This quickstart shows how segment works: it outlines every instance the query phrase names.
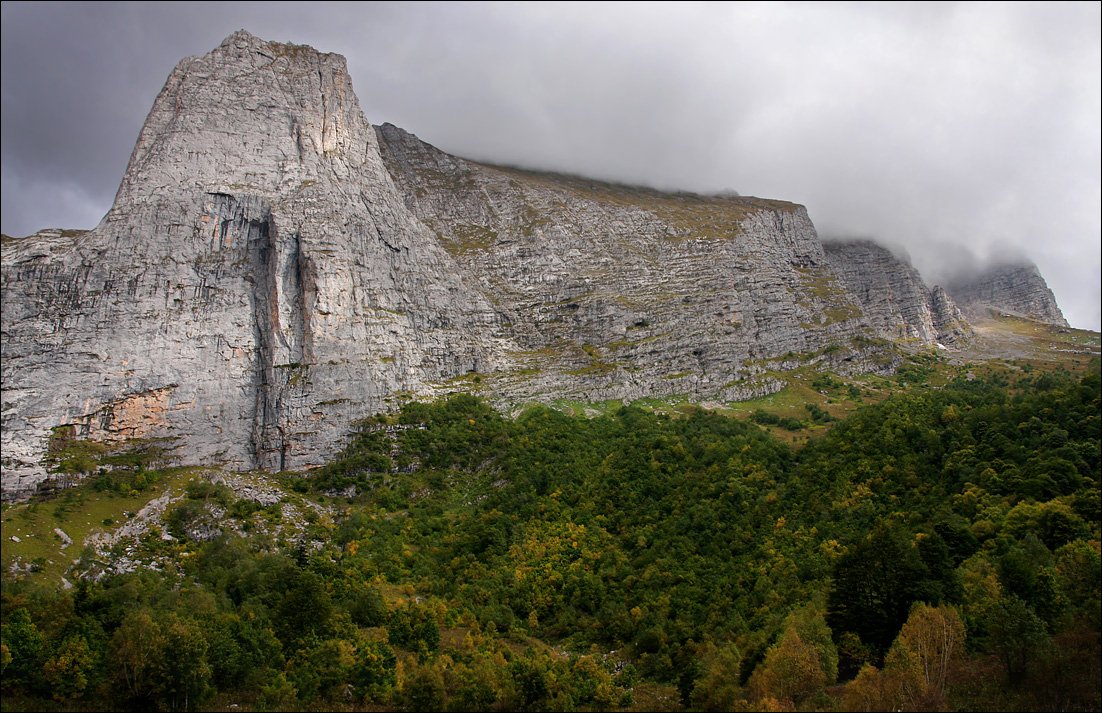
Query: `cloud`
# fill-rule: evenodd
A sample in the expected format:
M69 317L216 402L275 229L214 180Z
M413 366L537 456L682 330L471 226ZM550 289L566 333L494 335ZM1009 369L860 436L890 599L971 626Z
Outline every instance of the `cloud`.
M1099 4L844 3L510 4L185 3L181 4L3 4L3 230L18 234L85 214L81 227L90 227L107 210L144 115L172 66L184 55L205 53L241 26L265 38L303 43L346 55L365 114L375 123L390 121L453 154L669 188L709 191L724 189L803 202L824 235L870 237L904 246L919 269L931 280L960 262L964 249L983 262L1010 248L1036 261L1073 325L1100 329L1100 311L1102 37Z

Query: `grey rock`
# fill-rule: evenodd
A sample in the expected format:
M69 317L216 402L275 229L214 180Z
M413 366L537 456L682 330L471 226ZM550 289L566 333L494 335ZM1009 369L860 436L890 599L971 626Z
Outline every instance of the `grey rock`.
M384 158L410 209L433 230L472 284L496 304L519 351L509 354L512 371L496 375L489 391L502 400L552 396L580 401L685 394L695 398L748 398L782 388L778 380L745 383L767 369L764 363L784 354L814 352L867 331L859 308L832 271L804 207L787 202L747 197L662 193L654 190L480 164L449 155L386 123L377 129Z
M144 125L112 209L94 230L83 233L49 231L5 243L3 253L3 487L6 492L25 491L44 476L41 460L52 427L73 423L82 437L110 440L155 437L177 438L177 456L187 462L281 469L319 463L355 418L385 408L384 397L399 391L428 396L428 384L482 366L493 369L495 348L486 336L498 318L488 300L466 286L434 235L407 210L379 156L375 135L359 108L343 58L299 46L270 43L238 31L207 56L182 60L169 78Z
M2 487L6 496L27 493L47 475L43 462L52 428L71 425L79 436L102 441L164 438L178 461L237 470L307 469L322 463L342 445L357 420L408 401L460 390L478 392L504 408L529 401L626 399L683 395L702 401L753 398L783 388L775 373L812 361L845 374L892 369L895 350L860 338L890 333L923 345L954 335L952 302L943 292L918 290L906 266L884 263L891 276L865 297L854 294L853 283L870 283L877 266L845 266L825 251L802 205L745 196L672 193L472 162L446 154L393 126L372 127L363 116L343 58L303 46L266 42L241 30L206 55L180 61L153 104L110 211L93 231L48 230L4 242L2 256Z
M60 549L64 549L72 544L72 540L70 536L66 533L59 527L56 527L52 530L55 534L62 542Z
M990 266L977 274L957 278L946 287L966 315L974 319L982 318L992 311L1022 316L1038 321L1065 327L1069 326L1044 278L1034 264L1022 260Z
M824 247L829 261L847 288L857 299L870 325L880 337L927 345L932 343L951 344L971 334L972 330L951 298L941 287L928 288L920 275L907 258L897 256L884 247L867 240L825 242Z

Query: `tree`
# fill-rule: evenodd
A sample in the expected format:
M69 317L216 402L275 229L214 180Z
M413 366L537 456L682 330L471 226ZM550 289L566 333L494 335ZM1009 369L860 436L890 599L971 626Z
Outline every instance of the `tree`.
M290 585L276 608L273 620L277 626L277 632L286 650L291 650L310 635L322 636L329 632L333 613L332 601L321 578L311 570L299 571L294 572Z
M96 659L87 642L83 636L76 635L68 637L61 643L56 655L48 659L43 666L44 675L55 699L62 700L80 697L87 689L92 672L96 664Z
M986 637L986 627L989 612L1001 599L1003 590L996 566L987 553L979 552L966 559L958 569L961 577L963 596L963 610L967 623L969 637L973 643L982 642Z
M318 697L328 697L340 694L353 678L353 671L357 663L355 647L352 642L342 639L327 639L316 642L312 647L300 649L290 665L291 680L298 692L300 698L305 701Z
M417 653L423 658L439 649L440 640L439 627L432 613L425 608L410 605L399 608L393 612L387 625L388 639L392 645L406 648Z
M936 607L920 604L915 606L886 658L883 674L888 681L888 685L900 704L915 710L932 710L944 707L946 686L953 663L963 654L965 637L964 625L955 609L951 607Z
M510 662L509 669L517 696L516 708L522 710L534 710L539 708L546 700L549 694L547 677L548 673L546 661L537 657L518 656Z
M781 701L788 701L797 706L823 690L827 681L818 652L813 646L803 640L793 627L787 627L778 641L767 652L764 660L751 677L749 684L754 698L760 700L771 698Z
M438 660L431 663L412 664L409 672L402 683L401 690L401 698L406 709L414 711L441 711L445 709L446 691L442 662Z
M689 697L689 702L693 708L708 711L725 711L734 710L735 705L742 696L740 681L741 654L734 644L718 646L710 642L701 647L697 656L697 665L700 671L700 676L696 678Z
M355 654L355 663L352 668L351 679L359 695L373 701L380 701L396 685L396 669L397 661L394 651L387 645L381 642L364 642Z
M149 708L155 693L156 679L156 662L164 657L164 640L160 629L148 611L139 610L128 613L110 641L108 660L113 664L113 677L122 697L140 705L144 703Z
M937 705L924 705L925 699L920 666L917 655L898 637L885 656L883 669L880 673L882 687L885 697L882 701L887 710L935 710L941 707Z
M1096 547L1082 540L1076 540L1065 545L1056 552L1055 572L1058 579L1059 588L1079 615L1085 617L1096 630L1102 626L1102 558Z
M878 711L894 709L890 693L887 689L885 678L879 670L871 664L865 663L861 668L856 677L845 687L842 698L842 709L849 711Z
M506 670L499 666L490 655L479 655L468 665L457 664L454 671L455 684L452 698L449 702L450 710L469 711L490 710L495 702L508 696L507 692L503 690L504 677L508 675Z
M31 619L30 615L25 608L18 608L8 616L0 631L0 637L6 650L6 660L3 671L5 688L13 685L34 686L38 683L45 650L45 639Z
M262 711L287 709L293 706L297 701L297 688L288 680L283 672L278 672L270 679L268 683L261 687L256 709Z
M856 633L862 643L871 647L876 658L882 658L909 614L910 605L924 592L929 590L927 583L928 570L905 532L889 527L880 527L839 559L835 568L833 586L829 595L827 622L837 638L846 632Z
M988 626L990 648L1002 658L1010 682L1019 684L1028 671L1030 663L1044 652L1050 645L1048 634L1044 623L1030 607L1018 596L1011 594L1004 597L990 612Z
M208 644L197 622L172 617L163 628L164 655L160 656L157 686L161 699L167 703L170 711L192 710L201 703L210 690L211 668L207 660Z
M827 685L837 682L838 674L839 653L832 638L832 632L826 622L822 602L817 602L799 607L791 612L786 620L786 626L793 627L803 640L815 648L818 653Z
M923 682L927 689L944 690L953 664L964 652L965 628L956 609L948 606L932 607L921 603L913 609L900 634L900 638L914 653L919 661Z

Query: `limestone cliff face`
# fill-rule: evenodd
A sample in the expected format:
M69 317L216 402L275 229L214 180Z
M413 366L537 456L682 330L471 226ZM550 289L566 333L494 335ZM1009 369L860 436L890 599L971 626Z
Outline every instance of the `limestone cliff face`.
M158 97L138 140L112 210L94 230L81 234L48 233L6 243L3 252L3 485L6 492L25 489L44 475L40 462L51 428L72 423L85 435L104 438L177 437L178 455L187 462L218 462L241 468L290 468L320 461L356 417L384 407L384 397L474 369L494 369L501 318L490 302L466 285L438 238L408 211L380 157L375 133L361 113L342 57L298 46L271 43L239 31L206 56L182 60Z
M411 211L434 231L470 281L499 305L519 350L511 355L519 369L497 381L495 392L521 397L544 393L579 399L636 398L647 395L688 394L700 398L746 398L766 387L754 380L762 361L791 352L814 352L865 331L861 312L832 271L804 207L782 201L672 194L569 177L482 165L451 156L388 124L377 129L384 158Z
M844 271L825 252L803 207L783 201L674 194L473 163L447 155L392 126L371 127L360 110L342 57L237 32L209 54L180 62L153 105L109 214L91 232L51 231L4 242L2 257L2 483L5 494L26 492L46 475L42 462L52 430L62 425L97 440L164 438L182 462L220 464L235 468L300 469L321 463L339 447L355 419L394 407L400 400L462 389L478 391L502 405L530 400L630 398L680 393L699 399L740 399L780 389L770 372L800 365L797 353L849 372L885 368L885 357L853 337L884 331L883 302L853 296ZM918 341L932 342L941 322L928 295L929 319L908 306L902 292L891 299Z
M1066 327L1067 323L1049 287L1034 264L1026 262L1013 262L991 266L975 275L956 279L946 287L968 317L982 318L990 309L1027 317L1038 321Z
M859 302L870 325L880 337L896 340L908 340L922 344L938 343L950 344L970 334L972 330L951 298L942 287L928 288L917 270L904 258L898 257L884 247L867 240L841 242L826 242L824 246L828 260L842 281Z

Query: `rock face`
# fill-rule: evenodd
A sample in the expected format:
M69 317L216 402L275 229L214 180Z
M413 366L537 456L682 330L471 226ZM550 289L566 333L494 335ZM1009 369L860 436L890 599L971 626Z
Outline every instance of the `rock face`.
M1069 326L1044 278L1033 263L1018 261L991 266L976 275L955 280L946 287L968 317L981 319L990 310L1005 312L1064 327Z
M278 469L318 462L356 418L385 406L383 397L475 369L493 369L503 345L500 314L487 299L467 285L438 240L406 207L380 157L375 133L361 113L342 57L299 46L270 43L238 31L205 57L184 59L170 75L141 132L112 209L95 230L80 234L48 232L3 245L3 490L24 490L44 475L40 461L52 428L71 423L82 436L102 439L177 438L177 452L185 461Z
M940 287L928 288L920 275L905 258L898 257L873 241L824 242L828 260L842 281L859 302L871 326L880 337L896 340L908 340L922 344L936 343L950 344L970 334L972 330L951 297Z
M823 248L803 207L779 200L676 194L480 164L447 155L393 126L371 127L360 110L342 57L300 46L268 42L241 31L206 56L182 60L153 104L110 212L92 231L48 231L4 242L2 257L2 484L5 495L25 493L47 475L43 463L54 429L97 440L162 439L181 462L216 464L239 469L301 469L320 464L340 446L355 420L396 406L401 400L459 390L477 391L503 405L531 400L591 400L679 394L701 399L747 399L782 387L770 373L816 360L850 373L892 367L892 351L856 337L884 335L926 344L953 336L955 313L946 295L917 288L912 269L867 248L858 267Z
M499 305L517 350L509 355L515 370L495 380L493 392L520 399L542 394L586 400L673 394L732 399L755 396L770 387L753 379L762 369L760 362L791 352L814 352L866 331L861 311L833 273L804 207L786 202L753 198L673 194L570 177L482 165L451 156L388 124L377 129L383 156L410 209L434 233L472 285Z

